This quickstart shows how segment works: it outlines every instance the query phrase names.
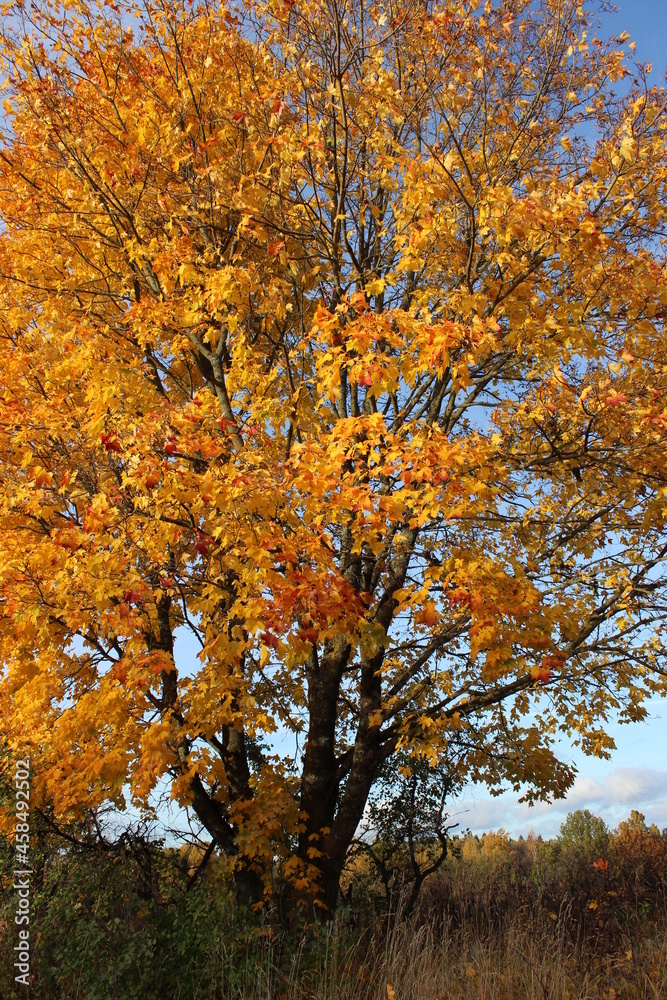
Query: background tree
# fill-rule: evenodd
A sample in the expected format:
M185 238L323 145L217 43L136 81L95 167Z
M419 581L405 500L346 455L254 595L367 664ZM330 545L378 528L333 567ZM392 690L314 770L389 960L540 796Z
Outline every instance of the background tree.
M450 745L446 757L434 764L422 759L415 759L405 752L399 752L387 761L377 776L352 848L348 856L347 901L355 901L355 897L373 898L376 887L380 888L382 903L390 913L405 916L413 910L425 881L440 869L450 852L450 831L458 827L458 822L450 821L445 810L448 802L462 790L463 781L457 775L454 752Z
M606 858L609 840L609 833L606 825L602 819L592 814L589 809L575 811L569 814L560 828L559 844L566 850L573 850L581 854L588 862L592 859Z
M604 726L612 713L641 720L645 694L664 690L665 508L665 91L650 88L619 40L596 40L593 12L570 0L501 0L478 7L451 2L348 3L337 0L274 0L241 8L163 0L137 5L78 2L4 5L2 51L6 120L0 163L0 374L0 636L2 729L11 752L32 755L34 803L57 825L105 802L150 808L159 786L190 808L233 864L245 898L255 899L277 869L300 898L334 909L342 867L377 774L400 752L437 763L457 734L466 735L465 778L527 787L528 798L564 793L574 774L553 755L554 738L570 733L588 753L607 754L613 744ZM174 659L178 629L188 629L201 649L195 662ZM262 736L298 740L298 753L260 750Z

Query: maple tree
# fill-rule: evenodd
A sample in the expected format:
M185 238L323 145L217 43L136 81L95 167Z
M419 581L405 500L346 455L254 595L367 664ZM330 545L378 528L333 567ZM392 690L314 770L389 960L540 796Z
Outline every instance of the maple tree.
M34 804L57 824L80 820L105 802L149 809L160 786L192 810L232 864L249 900L269 892L276 871L297 897L333 911L342 866L376 778L396 753L441 763L455 744L451 777L526 786L528 797L562 794L574 777L553 748L564 731L591 753L609 752L608 718L642 719L645 696L664 690L666 443L665 89L648 87L645 67L631 63L624 36L605 42L595 38L595 13L570 0L372 3L337 0L267 0L235 9L212 3L148 0L143 5L43 0L5 4L1 53L6 115L0 161L0 553L0 707L6 755L31 754ZM201 648L196 662L177 662L174 638L187 629Z

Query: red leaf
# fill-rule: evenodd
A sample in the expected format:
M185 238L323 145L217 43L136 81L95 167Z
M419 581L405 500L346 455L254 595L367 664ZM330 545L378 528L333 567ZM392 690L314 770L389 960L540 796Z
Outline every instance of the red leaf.
M221 431L229 433L234 434L238 433L238 427L235 421L223 417L218 420L218 425Z
M49 485L52 481L52 474L43 469L38 469L33 475L33 479L37 487L40 488L45 485Z
M204 535L200 535L194 546L196 552L203 556L208 556L210 549L210 539Z
M265 632L260 635L260 641L266 646L274 649L278 649L279 642L278 638L270 632Z
M531 669L531 675L533 679L545 685L550 680L551 670L548 666L544 666L544 660L542 666L533 666Z
M122 452L121 444L113 434L107 434L103 433L100 439L103 446L107 452Z
M619 404L627 401L627 397L622 393L618 393L611 396L606 399L606 406L615 406Z
M123 601L129 604L133 603L141 606L144 602L143 596L141 591L136 589L129 589L125 591Z

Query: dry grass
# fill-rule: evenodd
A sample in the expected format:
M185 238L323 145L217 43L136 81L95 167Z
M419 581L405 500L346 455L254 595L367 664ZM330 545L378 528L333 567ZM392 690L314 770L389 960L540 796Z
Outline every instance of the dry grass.
M245 997L261 1000L395 1000L545 1000L665 1000L667 996L667 934L664 926L633 942L617 954L601 954L603 950L569 943L557 927L536 928L534 932L519 918L512 920L501 933L485 938L469 927L435 929L430 923L399 923L384 934L379 929L350 945L341 926L328 929L317 942L302 943L287 973L280 976L272 965L270 947L263 969L255 969L254 983L246 982Z

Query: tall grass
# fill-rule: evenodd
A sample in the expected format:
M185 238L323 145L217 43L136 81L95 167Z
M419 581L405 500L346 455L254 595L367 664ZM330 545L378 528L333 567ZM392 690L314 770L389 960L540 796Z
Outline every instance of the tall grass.
M667 997L667 926L663 924L620 952L602 955L597 949L574 948L567 938L552 927L526 926L522 918L508 919L501 934L482 936L476 927L463 924L454 929L448 923L437 928L423 922L396 923L387 930L381 929L350 947L341 943L337 929L331 928L324 960L314 968L293 969L286 982L276 982L273 992L263 996L288 1000L426 1000L592 1000L624 998L663 1000ZM260 996L250 990L245 996Z
M435 925L415 918L408 921L382 922L352 939L349 929L341 919L314 934L302 937L286 963L283 941L266 939L262 948L252 947L248 952L249 959L240 975L238 957L224 951L218 957L217 991L197 993L198 1000L352 1000L584 1000L665 1000L667 996L667 922L662 920L625 941L627 947L605 952L581 942L577 948L563 927L543 924L528 925L521 915L508 919L499 934L481 935L478 928L465 922L454 928L449 921ZM180 1000L186 994L173 993Z

